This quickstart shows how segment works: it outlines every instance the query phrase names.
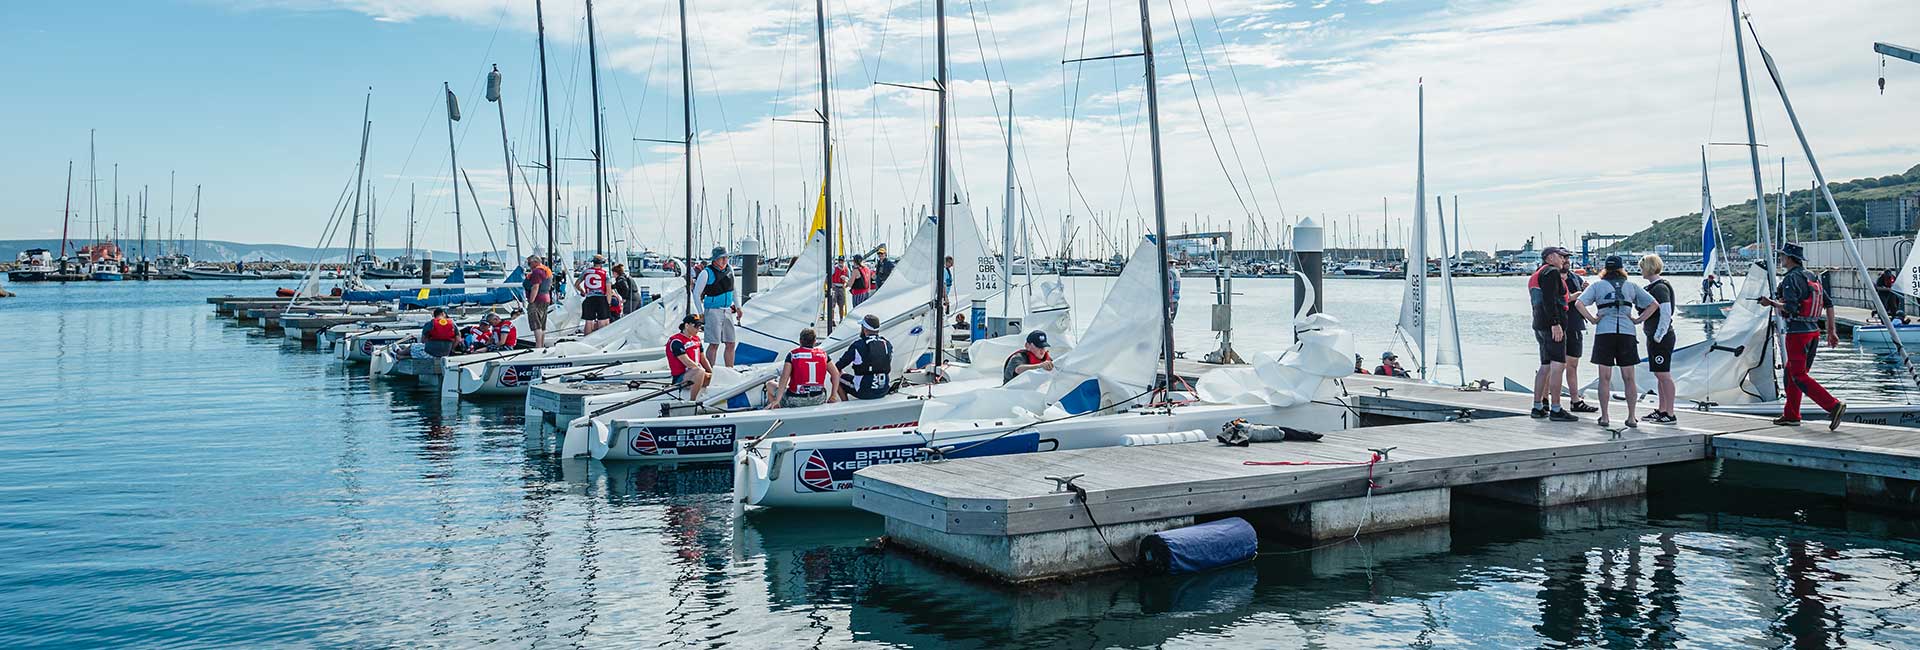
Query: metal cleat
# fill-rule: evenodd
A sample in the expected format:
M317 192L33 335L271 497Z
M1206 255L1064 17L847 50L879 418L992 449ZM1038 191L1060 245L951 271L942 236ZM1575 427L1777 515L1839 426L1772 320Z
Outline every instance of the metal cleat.
M1044 476L1045 479L1053 481L1056 484L1053 493L1062 493L1072 491L1068 488L1074 487L1073 482L1079 478L1084 477L1084 473L1065 476Z
M1383 448L1369 448L1368 451L1378 455L1382 462L1388 461L1390 458L1390 452L1397 449L1397 447L1387 447Z

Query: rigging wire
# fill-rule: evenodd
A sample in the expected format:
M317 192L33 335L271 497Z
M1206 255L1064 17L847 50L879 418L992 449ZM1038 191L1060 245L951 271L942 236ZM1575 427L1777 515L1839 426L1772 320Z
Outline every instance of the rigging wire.
M1187 73L1186 85L1188 85L1195 101L1197 112L1215 158L1236 199L1240 203L1244 213L1250 216L1254 213L1246 201L1228 168L1213 132L1204 105L1201 100L1195 73L1188 55L1184 31L1181 27L1181 22L1175 12L1173 23L1176 33L1176 40L1180 49L1183 67ZM1199 37L1196 32L1196 45ZM1174 11L1170 4L1169 11Z

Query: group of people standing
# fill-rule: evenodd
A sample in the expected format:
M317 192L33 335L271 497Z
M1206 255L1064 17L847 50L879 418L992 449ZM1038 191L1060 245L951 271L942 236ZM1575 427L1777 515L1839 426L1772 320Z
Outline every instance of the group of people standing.
M836 257L829 276L828 289L829 318L836 322L844 319L851 309L860 305L889 278L895 267L895 262L888 257L886 246L880 245L874 251L875 260L870 266L862 255L844 255Z
M1570 271L1570 251L1557 245L1543 250L1541 266L1529 279L1532 320L1540 361L1534 384L1532 418L1563 422L1578 421L1577 413L1598 413L1598 425L1610 428L1613 371L1617 369L1624 384L1626 428L1637 427L1639 422L1677 424L1672 364L1676 338L1672 325L1675 310L1674 288L1662 276L1664 261L1657 255L1647 254L1638 261L1643 283L1630 282L1624 258L1608 255L1596 281ZM1785 270L1773 297L1759 297L1758 302L1780 312L1786 323L1786 404L1777 425L1798 426L1802 396L1812 399L1830 414L1830 428L1836 427L1846 407L1810 377L1810 367L1823 329L1828 346L1838 345L1832 303L1812 274L1804 269L1804 252L1799 245L1788 243L1777 252L1778 265ZM1597 390L1599 407L1584 402L1578 371L1588 326L1593 328L1591 362L1601 367ZM1657 402L1653 412L1636 419L1639 392L1634 369L1644 357L1654 377ZM1563 408L1563 386L1572 401ZM1640 337L1645 336L1643 356Z
M1676 336L1671 326L1676 304L1672 286L1661 276L1665 262L1657 255L1644 255L1638 263L1644 284L1631 283L1622 256L1608 255L1596 281L1570 271L1570 251L1556 245L1543 250L1541 267L1529 278L1528 286L1532 308L1532 324L1541 363L1535 377L1532 418L1569 422L1580 419L1572 413L1598 413L1598 425L1611 428L1610 397L1614 370L1619 372L1627 396L1624 427L1637 427L1639 422L1677 424L1671 365ZM1642 357L1639 335L1645 334L1645 358L1654 377L1658 399L1654 412L1636 418L1639 393L1635 369ZM1598 385L1599 407L1588 404L1581 396L1579 361L1586 353L1586 329L1593 327L1592 363L1602 367ZM1570 405L1562 406L1562 386L1572 395Z

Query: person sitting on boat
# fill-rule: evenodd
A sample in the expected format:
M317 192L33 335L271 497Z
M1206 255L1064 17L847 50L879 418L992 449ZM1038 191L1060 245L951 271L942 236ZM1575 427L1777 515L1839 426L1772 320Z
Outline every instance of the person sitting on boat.
M485 328L477 324L459 327L460 335L455 347L455 354L467 354L487 349L490 344L490 332Z
M494 351L511 350L517 346L517 330L511 320L504 318L496 312L491 312L486 316L485 341L487 350Z
M687 314L679 325L677 333L669 338L666 351L672 383L677 386L689 386L688 400L697 400L701 391L706 388L710 380L711 362L701 354L700 334L703 324L700 314Z
M835 365L844 371L839 376L837 388L841 400L852 399L870 400L883 397L891 391L891 375L893 347L889 341L880 335L881 320L877 315L868 314L861 320L859 337L843 353Z
M1003 384L1010 381L1021 373L1036 369L1054 370L1054 362L1050 356L1048 339L1045 331L1035 330L1027 335L1024 347L1010 355L1003 365Z
M424 342L424 350L426 354L436 357L446 357L452 354L460 336L457 326L448 316L445 308L437 307L431 311L431 317L422 327L421 338Z
M1874 284L1875 291L1886 313L1890 319L1903 322L1905 317L1901 299L1895 288L1897 281L1897 276L1893 270L1887 268L1876 280Z
M1402 366L1393 352L1387 351L1381 355L1381 362L1374 370L1372 374L1386 377L1411 378L1410 372Z
M607 325L611 318L610 281L605 265L605 257L597 255L592 259L591 267L581 274L576 283L582 298L582 334L591 334L598 329Z
M815 406L839 400L830 383L840 373L824 352L816 346L818 339L814 328L803 328L800 333L799 346L788 352L782 363L780 377L768 385L768 408L799 407Z
M1701 302L1712 302L1716 301L1716 293L1722 286L1722 282L1713 274L1707 274L1701 282Z
M1800 407L1803 395L1809 397L1829 413L1829 430L1837 429L1847 405L1833 396L1810 376L1810 370L1823 330L1828 347L1837 347L1838 340L1831 299L1815 276L1804 269L1804 250L1799 244L1785 243L1777 253L1779 264L1786 269L1776 289L1777 298L1762 296L1756 300L1783 313L1787 321L1784 346L1787 354L1785 395L1786 399L1782 416L1774 420L1774 424L1782 426L1798 426L1801 421ZM1824 310L1826 318L1823 328L1821 315Z
M1363 366L1364 361L1362 356L1358 354L1354 354L1354 364L1353 373L1356 374L1365 375L1370 374Z

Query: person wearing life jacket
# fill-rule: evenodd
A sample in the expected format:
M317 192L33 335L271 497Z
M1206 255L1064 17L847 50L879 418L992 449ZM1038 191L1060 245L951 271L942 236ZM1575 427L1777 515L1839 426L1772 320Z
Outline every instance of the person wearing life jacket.
M1566 362L1563 369L1565 375L1563 385L1571 394L1572 400L1567 409L1573 413L1591 413L1599 410L1585 401L1579 391L1579 387L1584 386L1580 379L1580 364L1586 348L1588 321L1574 309L1574 303L1589 284L1588 278L1597 278L1600 274L1588 267L1583 273L1564 272L1563 277L1567 283L1568 315L1564 322L1566 329ZM1570 251L1562 265L1563 272L1571 268Z
M511 320L504 318L499 314L490 312L486 317L485 340L487 349L491 351L509 350L517 347L517 331Z
M1613 369L1617 368L1624 382L1626 414L1623 424L1629 428L1637 428L1636 408L1640 395L1636 384L1635 369L1640 359L1637 332L1640 325L1659 309L1652 296L1628 280L1623 259L1618 255L1611 255L1606 258L1600 279L1588 285L1579 296L1575 306L1582 318L1596 326L1592 361L1600 367L1598 387L1599 412L1598 423L1602 428L1610 428L1609 410Z
M1568 255L1567 249L1557 246L1549 246L1542 251L1542 264L1530 278L1528 283L1532 306L1531 326L1537 343L1539 365L1534 384L1532 418L1562 422L1577 421L1577 417L1561 408L1562 379L1565 375L1567 326L1567 284L1564 278Z
M835 365L843 371L837 383L840 400L855 399L867 400L881 398L891 392L892 384L893 348L890 342L879 334L881 320L877 315L867 314L860 322L860 336L842 354Z
M848 306L848 292L850 273L847 267L845 256L836 256L832 265L832 269L829 275L828 316L831 322L838 322L845 317Z
M1364 375L1370 374L1363 366L1363 357L1358 354L1354 354L1354 363L1353 374Z
M1011 354L1003 365L1003 384L1010 381L1021 373L1036 369L1045 369L1050 371L1054 369L1054 362L1050 355L1047 335L1044 331L1036 330L1027 335L1024 347Z
M874 276L873 285L876 290L887 282L896 265L895 261L889 257L885 244L876 247L876 262L874 266Z
M1707 274L1701 282L1701 296L1700 303L1713 302L1717 300L1716 294L1718 289L1722 288L1722 282L1713 274Z
M735 296L735 281L730 267L728 253L724 247L715 247L711 252L710 263L698 271L694 294L699 296L707 348L706 352L709 363L715 360L723 361L726 367L733 367L738 340L735 327L739 323L742 313Z
M1786 369L1786 400L1782 416L1773 422L1781 426L1798 426L1801 421L1801 403L1803 394L1829 413L1829 430L1838 429L1847 406L1844 401L1838 400L1811 377L1810 370L1821 336L1823 313L1825 317L1825 338L1829 347L1837 347L1838 340L1832 302L1818 279L1804 268L1804 250L1799 244L1785 243L1777 253L1779 264L1786 270L1775 290L1776 297L1761 296L1757 301L1780 312L1787 322L1785 332Z
M637 301L637 290L632 278L627 273L625 264L616 263L612 266L610 297L612 301L610 308L610 320L617 320L623 315L629 313L638 308Z
M554 277L551 269L547 267L538 255L530 255L526 260L526 271L522 283L522 287L527 307L527 326L533 334L536 348L545 348L548 310L555 300L552 289Z
M1675 293L1673 287L1661 275L1664 269L1664 261L1657 254L1647 254L1640 259L1640 269L1645 283L1644 288L1657 305L1657 310L1652 317L1643 320L1643 329L1646 336L1646 359L1655 378L1658 403L1657 409L1642 421L1661 424L1677 424L1677 417L1674 413L1676 387L1671 372L1672 357L1677 338L1671 326L1675 308Z
M711 379L711 362L701 352L700 332L702 327L702 317L698 314L687 314L682 320L676 333L670 337L666 346L666 351L672 383L677 386L684 385L689 387L688 400L697 400L700 392L706 388Z
M592 259L590 268L580 274L575 284L582 298L582 334L590 334L608 324L611 318L611 302L609 296L611 286L604 256L595 255Z
M871 268L867 267L861 257L855 256L852 260L852 265L849 271L850 281L848 290L854 307L861 305L869 296L873 289L873 272Z
M426 354L436 357L445 357L452 355L456 343L461 338L458 328L448 316L445 309L437 307L432 310L430 319L422 327L421 336Z
M1390 351L1385 351L1381 357L1381 363L1373 370L1372 374L1385 377L1410 378L1410 372L1399 363L1396 355Z
M824 352L817 346L817 335L812 328L803 328L800 333L799 346L789 351L781 363L780 377L768 385L768 409L814 406L838 400L833 385L840 373Z

